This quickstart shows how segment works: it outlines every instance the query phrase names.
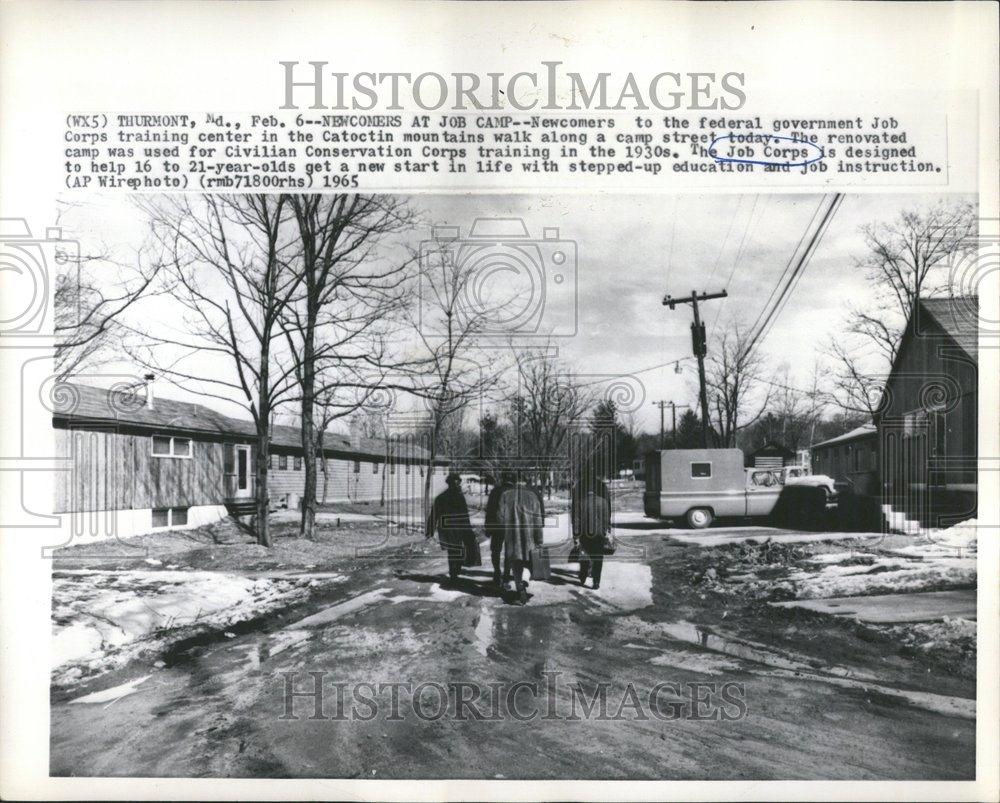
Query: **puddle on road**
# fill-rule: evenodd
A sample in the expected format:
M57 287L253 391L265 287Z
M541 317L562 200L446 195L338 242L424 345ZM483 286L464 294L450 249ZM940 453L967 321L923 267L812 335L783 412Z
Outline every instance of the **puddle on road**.
M390 594L392 590L387 587L375 589L329 607L294 623L296 629L308 628L331 623L349 614L356 612L376 603L383 602L394 604L411 601L436 603L449 602L468 596L465 592L441 587L436 583L425 595Z
M825 665L802 656L797 659L783 656L762 645L716 635L704 628L684 621L673 623L661 623L659 628L671 638L769 667L769 671L756 673L771 676L821 681L826 684L876 693L904 701L916 707L947 716L975 719L975 700L884 686L878 678L833 665Z
M625 643L624 647L630 649L653 651L657 654L649 659L649 663L656 666L663 666L710 675L721 675L741 669L739 662L731 659L709 653L690 652L677 650L667 650L634 643Z
M383 629L357 626L358 625L335 625L323 630L318 638L339 657L370 658L388 653L415 653L426 649L427 643L408 625L404 625L388 633Z
M480 608L480 614L475 629L474 634L475 638L474 645L477 652L484 657L489 657L488 652L494 641L494 614L491 606L481 603Z
M661 623L660 629L674 639L746 660L789 671L816 671L819 667L804 661L797 661L786 658L760 645L728 639L714 634L708 630L688 622L681 621L674 623ZM822 670L835 672L838 667L829 667Z
M110 703L136 692L138 687L152 676L147 674L114 687L94 692L75 699L69 700L69 704L87 704Z
M392 590L388 588L379 588L359 595L340 603L336 604L303 619L295 623L295 629L307 628L330 623L349 614L362 609L370 605L383 600Z
M465 591L445 588L436 584L430 589L428 594L423 596L401 594L387 597L386 600L395 604L402 602L409 601L444 602L450 602L456 599L470 597Z
M299 646L303 644L313 635L309 630L301 629L282 630L274 636L262 649L266 649L267 658L272 657L281 653L290 648Z

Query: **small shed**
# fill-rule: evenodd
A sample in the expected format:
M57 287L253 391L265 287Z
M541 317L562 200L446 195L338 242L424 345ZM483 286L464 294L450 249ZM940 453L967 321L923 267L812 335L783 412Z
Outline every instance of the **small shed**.
M787 465L796 465L796 453L777 442L769 441L747 456L747 467L760 468L782 468Z
M811 447L811 461L813 473L827 475L835 480L848 481L857 493L868 495L878 494L880 486L878 460L878 433L874 424L865 424L838 436L816 444Z

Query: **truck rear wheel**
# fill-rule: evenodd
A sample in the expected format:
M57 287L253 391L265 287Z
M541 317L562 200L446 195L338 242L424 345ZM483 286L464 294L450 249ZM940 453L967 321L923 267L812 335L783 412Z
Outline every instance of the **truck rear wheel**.
M711 525L713 518L712 512L707 508L693 508L687 512L686 519L688 526L694 529L704 529Z

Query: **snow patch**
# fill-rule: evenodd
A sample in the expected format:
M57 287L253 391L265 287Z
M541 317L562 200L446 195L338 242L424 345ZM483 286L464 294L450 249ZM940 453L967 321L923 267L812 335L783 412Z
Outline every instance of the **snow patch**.
M53 578L53 633L52 650L53 684L60 685L123 665L142 652L162 648L168 643L199 632L222 629L263 614L272 609L304 597L309 593L305 583L292 579L251 578L218 572L137 570L105 573L55 572Z

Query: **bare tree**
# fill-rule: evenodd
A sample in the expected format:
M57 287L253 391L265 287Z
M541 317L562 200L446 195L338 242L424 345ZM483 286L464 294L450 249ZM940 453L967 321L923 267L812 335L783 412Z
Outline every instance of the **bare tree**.
M513 428L517 434L520 457L530 459L538 469L546 486L551 490L550 477L557 463L567 452L569 435L573 426L581 424L594 399L594 395L587 386L577 381L565 363L552 355L551 346L545 346L522 350L515 355L517 382L509 407L509 414Z
M793 450L805 447L814 442L817 429L828 406L827 397L820 386L823 374L818 362L814 365L809 383L802 387L794 386L789 366L785 363L780 365L773 379L767 380L772 390L770 403L766 412L755 424L745 427L739 440L742 447L752 450L770 442L777 442Z
M424 506L428 505L431 493L433 466L440 448L440 439L447 420L463 414L472 401L491 394L503 369L500 351L489 353L482 351L481 337L497 333L498 324L512 299L501 293L485 299L476 284L480 278L476 264L455 259L446 251L425 255L421 268L421 289L418 306L409 308L410 324L419 346L411 352L413 357L410 392L424 400L427 412L427 469L424 485Z
M844 333L831 339L824 350L835 367L831 382L831 398L842 410L873 415L879 403L883 384L894 361L905 328L911 320L918 298L948 291L954 281L946 269L953 258L973 248L977 222L975 205L967 202L940 202L926 211L916 210L904 211L891 223L874 223L862 227L867 253L854 264L863 272L870 290L869 303L852 307L847 317Z
M145 265L142 253L134 254L127 263L118 259L108 245L81 241L81 251L77 254L67 254L55 278L54 298L55 370L60 380L96 367L112 359L122 333L118 323L141 298L152 295L152 285L157 276L158 267ZM70 214L78 205L62 204L57 222L68 227L68 233L72 233L73 225Z
M296 257L297 242L289 224L287 197L272 195L204 195L195 197L180 195L145 204L159 248L161 269L168 290L183 312L183 321L169 326L166 315L158 332L132 330L137 341L129 347L132 357L192 391L208 397L241 403L252 417L256 435L255 478L256 536L259 543L270 547L268 476L271 414L292 397L294 363L280 348L283 341L278 319L296 294L302 275L288 267ZM229 372L216 359L210 367L197 364L201 354L228 358Z
M299 388L301 412L301 433L305 470L300 533L305 539L314 537L317 493L316 455L327 427L337 419L353 415L365 402L367 391L378 384L389 363L389 336L398 312L402 309L413 257L406 251L386 254L382 248L387 238L411 227L412 215L406 204L394 196L354 194L290 195L288 202L296 224L300 245L297 269L301 276L300 295L283 309L282 321ZM317 402L321 401L322 420L316 425Z
M484 412L479 421L478 438L475 461L480 471L494 482L498 482L502 471L517 452L517 437L512 426L494 412Z
M721 331L715 344L710 348L707 360L706 383L710 399L710 409L714 407L716 428L720 447L735 447L737 434L746 427L754 423L765 413L771 400L773 386L766 381L764 363L761 353L755 349L747 350L750 343L749 332L735 321L730 321Z

